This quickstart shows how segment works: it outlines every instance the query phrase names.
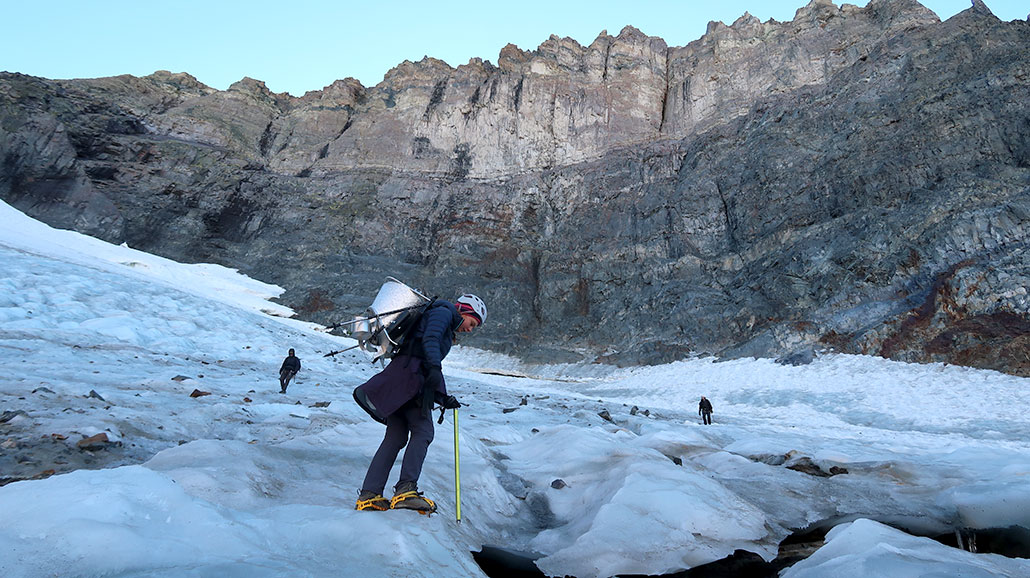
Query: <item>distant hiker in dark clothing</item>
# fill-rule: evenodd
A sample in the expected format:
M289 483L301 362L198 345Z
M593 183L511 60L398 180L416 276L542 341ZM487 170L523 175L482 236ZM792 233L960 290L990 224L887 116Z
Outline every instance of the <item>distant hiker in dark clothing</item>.
M385 435L368 468L356 504L358 510L412 509L427 512L436 511L435 503L418 492L417 485L428 449L434 437L434 426L431 415L434 402L448 409L461 407L453 396L447 394L441 363L450 350L456 332L470 332L483 323L487 315L486 307L482 300L474 295L466 294L458 298L455 303L440 300L432 302L422 315L412 333L403 343L400 350L385 369L355 390L355 399L375 419L387 425ZM383 495L389 474L398 454L406 445L393 500L387 500Z
M711 416L713 409L712 404L706 397L702 396L699 403L699 413L702 417L705 425L711 425Z
M281 393L285 395L289 383L296 374L301 368L301 362L295 355L295 350L291 348L288 353L282 364L279 372L280 376Z

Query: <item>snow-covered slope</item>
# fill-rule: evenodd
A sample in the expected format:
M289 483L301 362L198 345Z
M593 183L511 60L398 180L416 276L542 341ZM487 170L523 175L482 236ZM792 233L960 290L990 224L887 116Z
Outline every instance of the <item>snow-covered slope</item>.
M280 290L213 265L184 265L45 226L0 204L0 414L0 477L40 477L0 486L0 569L4 576L339 576L482 576L470 553L487 543L539 555L538 565L548 574L585 577L667 572L703 564L744 548L771 560L790 530L829 519L859 519L834 531L821 551L784 573L788 576L926 575L943 571L975 576L1030 576L1030 561L963 552L861 518L871 518L929 534L956 528L1030 527L1029 379L956 367L902 364L874 358L825 354L810 365L790 368L765 360L690 359L660 367L620 369L597 365L534 366L474 349L474 334L444 362L449 389L468 405L460 415L462 522L455 522L453 417L449 414L430 450L420 487L441 506L432 518L405 511L358 512L353 509L357 488L383 431L350 400L351 390L376 371L357 353L322 356L353 343L287 317L291 312L266 300ZM277 369L288 348L295 348L305 367L285 396L278 393ZM701 426L695 412L700 394L715 403L715 425ZM98 449L82 450L75 443L103 431L110 441ZM789 469L792 464L815 473L848 471L828 478Z

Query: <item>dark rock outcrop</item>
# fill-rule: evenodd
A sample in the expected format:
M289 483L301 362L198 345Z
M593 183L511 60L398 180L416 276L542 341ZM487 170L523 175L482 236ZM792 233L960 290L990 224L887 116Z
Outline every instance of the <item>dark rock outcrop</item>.
M471 289L488 299L492 317L475 343L551 362L587 357L617 363L661 362L694 353L771 356L824 347L914 361L944 361L1030 375L1030 263L1026 256L1030 200L1030 23L998 21L982 2L942 23L915 0L873 0L864 8L814 0L790 22L761 22L746 14L729 26L713 22L702 39L678 48L628 27L615 37L602 33L589 47L554 36L533 52L506 46L495 65L476 59L454 69L435 59L402 63L371 89L350 78L299 98L271 93L260 81L244 79L223 92L208 88L186 74L57 81L0 73L0 197L37 219L180 260L218 262L288 289L283 300L306 318L329 323L364 309L387 274L443 296Z

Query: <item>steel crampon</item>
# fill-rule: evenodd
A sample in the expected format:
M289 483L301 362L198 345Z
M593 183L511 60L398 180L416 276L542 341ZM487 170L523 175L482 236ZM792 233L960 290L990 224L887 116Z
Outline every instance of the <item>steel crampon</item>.
M419 491L412 491L404 492L396 495L390 500L390 509L412 509L423 515L430 515L436 511L436 504L431 500L424 497ZM399 504L412 499L420 499L427 503L430 507L428 510L415 508L406 508L403 506L398 507Z

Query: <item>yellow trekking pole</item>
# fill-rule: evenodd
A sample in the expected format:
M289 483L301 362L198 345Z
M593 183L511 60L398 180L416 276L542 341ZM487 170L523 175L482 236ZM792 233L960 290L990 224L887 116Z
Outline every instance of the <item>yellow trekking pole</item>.
M460 483L459 450L458 417L457 408L453 409L454 433L454 449L455 479L456 507L456 520L460 525L461 519Z

